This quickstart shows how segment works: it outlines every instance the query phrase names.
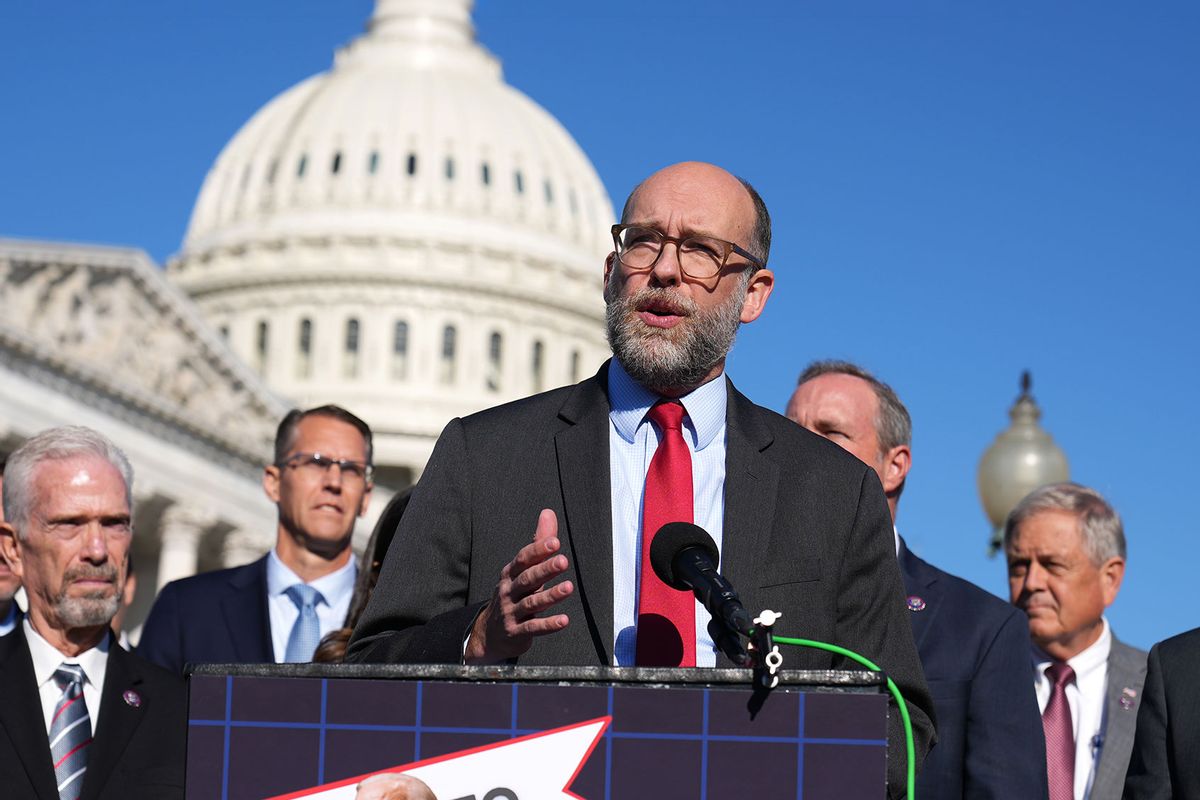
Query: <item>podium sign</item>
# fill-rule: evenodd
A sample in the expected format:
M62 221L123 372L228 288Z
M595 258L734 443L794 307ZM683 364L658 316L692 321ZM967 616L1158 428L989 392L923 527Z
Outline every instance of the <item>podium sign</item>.
M811 800L885 797L887 700L876 674L838 671L788 672L752 715L750 673L742 670L319 665L204 665L190 675L187 798L225 800L293 799L354 800L361 778L380 771L400 772L423 780L440 800L546 800L553 797L593 800L780 798Z

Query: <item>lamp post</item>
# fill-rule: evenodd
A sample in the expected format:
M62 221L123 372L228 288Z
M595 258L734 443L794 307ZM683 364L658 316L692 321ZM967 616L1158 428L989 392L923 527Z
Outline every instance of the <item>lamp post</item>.
M1066 456L1038 422L1041 412L1030 392L1031 386L1030 372L1024 371L1021 380L1021 393L1009 411L1011 425L998 435L982 456L978 468L978 486L983 507L993 527L988 556L994 556L1002 545L1003 525L1009 513L1028 493L1041 486L1068 480L1069 472Z

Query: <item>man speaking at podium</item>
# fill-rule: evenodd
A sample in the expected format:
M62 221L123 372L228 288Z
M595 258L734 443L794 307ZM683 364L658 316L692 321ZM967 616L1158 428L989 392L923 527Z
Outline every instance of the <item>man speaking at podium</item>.
M443 431L390 549L376 590L350 642L348 662L659 666L730 666L714 652L706 612L689 593L672 590L653 575L647 556L653 536L666 521L694 522L712 535L720 554L721 573L736 587L752 615L765 608L782 613L777 632L839 644L879 663L907 698L920 760L933 740L930 701L905 613L888 509L876 473L841 448L750 402L724 378L724 363L740 324L759 318L771 293L775 276L766 266L771 237L768 210L751 185L710 164L682 163L663 169L637 186L627 201L604 270L608 336L614 355L594 378L453 421ZM905 759L900 718L893 708L889 724L889 785L902 794ZM785 668L853 668L852 663L825 652L796 648L785 652Z

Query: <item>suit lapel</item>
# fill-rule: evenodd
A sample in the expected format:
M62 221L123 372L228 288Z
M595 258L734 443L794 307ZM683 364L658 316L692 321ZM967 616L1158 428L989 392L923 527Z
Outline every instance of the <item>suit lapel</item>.
M125 750L128 743L147 711L148 700L142 693L142 677L135 659L113 639L111 644L100 705L100 721L104 726L95 730L80 800L88 800L99 796Z
M55 775L49 752L49 744L31 659L22 626L0 639L0 724L6 728L6 732L27 775L39 798L56 799L58 795Z
M935 572L907 548L906 544L901 540L900 551L898 560L908 601L908 615L913 631L914 640L920 653L924 652L922 644L942 605L942 591Z
M578 385L559 412L561 418L571 424L556 434L555 443L565 520L561 521L560 532L574 565L580 595L600 664L610 664L613 631L612 520L609 461L609 405L606 392L607 372L606 366L593 378Z
M774 521L779 474L778 466L762 453L773 441L773 434L759 417L755 406L728 382L728 397L726 443L726 466L720 572L734 587L754 585L755 565L760 565Z
M266 571L267 557L265 556L236 573L230 580L231 591L221 600L221 609L238 662L253 663L270 663L275 662L268 609Z
M1114 634L1109 655L1105 710L1104 742L1096 769L1093 796L1102 799L1107 796L1099 787L1117 786L1113 798L1119 797L1126 765L1122 759L1121 754L1127 759L1131 748L1136 728L1137 711L1145 678L1145 658L1118 640ZM1128 702L1122 706L1121 699L1124 695Z

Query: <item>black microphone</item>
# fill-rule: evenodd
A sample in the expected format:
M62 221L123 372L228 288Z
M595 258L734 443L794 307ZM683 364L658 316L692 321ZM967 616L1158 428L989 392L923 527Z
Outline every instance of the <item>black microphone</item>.
M718 572L719 554L711 536L699 526L684 522L672 522L662 526L651 541L650 556L652 568L661 581L677 590L692 590L715 620L724 624L730 631L750 636L753 629L753 619L742 605L738 595L729 582Z

